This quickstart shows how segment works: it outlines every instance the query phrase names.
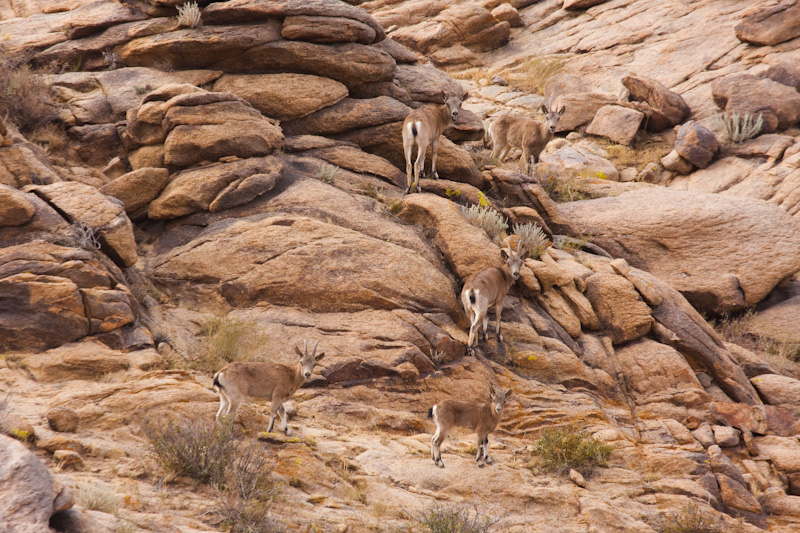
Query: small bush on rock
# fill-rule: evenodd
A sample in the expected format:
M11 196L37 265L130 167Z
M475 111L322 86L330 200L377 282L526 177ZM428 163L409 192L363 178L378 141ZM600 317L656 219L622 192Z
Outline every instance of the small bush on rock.
M198 356L188 364L190 368L209 373L214 373L222 368L226 364L234 361L253 360L264 342L264 336L259 334L253 322L239 320L226 317L215 317L203 323L201 331L202 340Z
M182 27L196 27L201 24L201 12L196 2L192 1L184 4L178 7L178 15L177 17L178 25Z
M534 447L535 461L546 471L564 474L573 469L583 473L589 471L592 467L604 465L614 447L601 443L593 437L582 432L575 431L574 429L556 428L557 429L544 429Z
M695 503L691 503L670 515L666 520L661 530L662 533L721 533L725 531L719 521L711 517L705 508Z
M549 245L549 240L541 227L533 223L526 223L519 225L515 225L513 229L513 233L521 238L521 246L528 251L531 258L538 259Z
M109 486L104 483L97 481L79 483L75 488L75 497L78 503L86 509L91 510L95 510L110 514L117 515L119 510L119 503L115 491Z
M44 125L55 121L58 115L58 107L54 104L49 87L41 73L28 65L26 59L14 58L0 48L0 116L5 117L14 124L24 133L29 133Z
M446 506L435 504L425 508L412 518L416 523L416 530L428 533L486 533L503 520L504 516L493 516L480 512L476 506Z
M719 113L712 118L712 122L715 128L725 133L730 140L735 143L739 143L757 136L760 132L763 126L763 117L760 113L756 119L748 112L743 115L734 112L732 113Z
M470 206L460 206L461 213L468 222L473 225L484 230L491 240L497 242L503 233L508 227L507 220L490 206L482 206L472 205Z

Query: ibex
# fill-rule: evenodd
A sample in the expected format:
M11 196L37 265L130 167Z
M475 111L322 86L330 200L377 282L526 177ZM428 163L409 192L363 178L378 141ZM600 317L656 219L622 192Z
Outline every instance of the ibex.
M442 92L442 105L430 104L426 105L410 112L403 123L402 136L406 161L407 183L406 194L414 185L416 192L421 192L419 180L424 170L425 155L428 147L432 145L432 163L431 172L434 179L438 179L438 174L436 169L438 148L441 135L446 127L458 116L463 100L467 97L467 93L458 94ZM414 146L417 146L417 156L412 169L412 154Z
M470 327L467 351L472 355L480 322L483 321L484 340L488 339L488 306L493 303L495 308L496 328L496 334L499 341L503 342L501 331L501 317L505 297L513 283L519 278L522 265L528 254L528 250L520 251L521 245L520 241L516 240L516 249L510 245L501 249L501 254L506 263L500 268L493 267L482 270L467 280L461 292L461 301L470 322Z
M451 400L444 400L431 407L428 412L428 417L433 419L437 427L436 431L432 438L431 455L434 462L437 466L444 468L440 447L447 435L454 426L464 427L477 432L477 450L476 461L482 469L484 461L489 464L493 463L488 454L488 435L497 428L502 417L503 408L512 392L510 388L506 391L497 390L493 385L490 389L490 401L486 403L476 403Z
M235 420L241 402L247 399L267 399L271 401L269 426L266 432L272 432L276 414L280 414L284 433L288 436L287 415L283 405L303 383L309 380L317 362L324 357L324 353L316 354L318 341L310 355L307 351L307 341L304 340L304 348L302 353L298 346L294 349L300 357L300 361L294 366L268 362L231 362L214 375L213 386L220 396L220 407L215 418L219 421L222 416L227 416L233 411Z
M506 156L512 147L522 150L522 160L525 164L526 173L530 173L531 163L529 159L533 158L533 164L538 163L539 156L554 135L557 123L565 110L564 106L556 111L542 105L542 110L545 115L545 122L543 123L514 114L507 114L499 117L490 124L488 132L493 144L492 157L502 161Z

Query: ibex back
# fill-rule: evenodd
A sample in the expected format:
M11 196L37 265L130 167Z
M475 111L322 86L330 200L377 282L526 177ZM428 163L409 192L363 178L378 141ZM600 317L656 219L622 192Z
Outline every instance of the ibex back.
M404 151L406 161L407 183L406 193L410 191L413 185L416 192L421 192L419 180L424 170L425 155L428 147L432 145L432 177L438 180L438 174L436 169L438 149L440 138L444 130L458 116L463 100L467 97L466 93L458 95L442 93L442 105L429 104L412 111L404 121L402 132ZM412 168L412 157L414 145L417 147L417 156Z

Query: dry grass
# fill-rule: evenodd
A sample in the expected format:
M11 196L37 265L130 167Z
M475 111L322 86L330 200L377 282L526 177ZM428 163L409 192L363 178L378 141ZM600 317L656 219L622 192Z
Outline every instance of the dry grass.
M119 511L119 501L114 490L106 484L98 481L78 483L74 488L74 494L78 503L86 509L91 510L95 510L114 515L117 515Z
M696 503L691 503L668 516L661 529L661 533L722 533L725 529L723 524L717 519L711 517L707 508Z
M0 115L17 126L22 132L27 134L45 125L56 121L59 110L52 97L49 86L40 72L27 64L27 58L12 58L0 48Z
M317 176L322 182L329 184L333 184L335 179L341 176L342 172L340 168L334 165L327 163L322 163L319 168Z
M537 260L549 245L549 240L544 232L538 225L529 222L524 224L514 226L512 233L520 237L520 242L522 247L528 250L530 257Z
M201 344L196 357L188 362L187 366L192 369L212 374L221 369L225 364L235 361L254 360L265 342L265 336L258 331L256 322L238 320L226 317L215 317L205 322L201 329Z
M523 91L544 95L545 84L552 77L564 71L566 63L566 59L556 56L544 56L526 59L518 65L501 72L500 75L507 79L510 84L516 88Z
M541 186L552 200L558 203L562 203L590 199L594 197L592 195L580 189L579 183L575 177L560 177L552 173L547 173L539 179Z
M435 503L426 507L417 514L409 514L414 523L414 530L429 533L486 533L490 531L505 518L505 515L492 515L480 511L476 505L447 506Z
M661 159L671 151L672 147L666 143L653 141L645 141L635 146L628 146L614 143L604 139L596 139L609 155L609 159L617 168L628 168L633 167L640 171L644 170L649 165L655 163L659 163Z
M181 27L189 27L194 28L201 24L201 18L202 14L196 2L191 1L177 7L178 13L177 17L178 25Z
M711 326L724 341L735 344L761 355L766 362L776 370L783 374L795 377L800 373L800 344L786 341L781 341L765 336L751 333L751 324L756 315L755 309L751 308L738 314L724 314L718 318L709 320Z
M498 242L503 233L508 227L506 219L490 206L470 205L472 206L460 206L461 212L465 219L472 225L484 230L491 240Z

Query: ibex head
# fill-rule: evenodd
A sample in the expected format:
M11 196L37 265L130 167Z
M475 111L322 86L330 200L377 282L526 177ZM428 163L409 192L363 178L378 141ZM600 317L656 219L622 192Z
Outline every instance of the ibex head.
M511 389L504 391L502 389L498 389L493 386L490 386L490 398L493 411L498 414L502 412L504 405L512 393Z
M565 111L565 107L561 107L560 109L556 110L549 109L544 103L542 106L542 110L545 115L545 119L548 125L550 133L554 133L556 128L557 123Z
M453 91L441 92L442 104L446 105L452 120L456 120L460 111L462 103L467 97L469 93L463 92L457 93Z
M316 352L319 342L316 343L311 354L308 354L307 349L307 340L304 340L304 347L302 353L297 345L294 349L301 359L301 363L302 373L306 381L310 380L315 364L325 356L324 352L316 356Z
M521 241L518 241L516 249L514 249L510 246L501 248L501 254L507 265L511 275L515 281L519 279L521 266L528 255L528 249L522 250L522 246Z

